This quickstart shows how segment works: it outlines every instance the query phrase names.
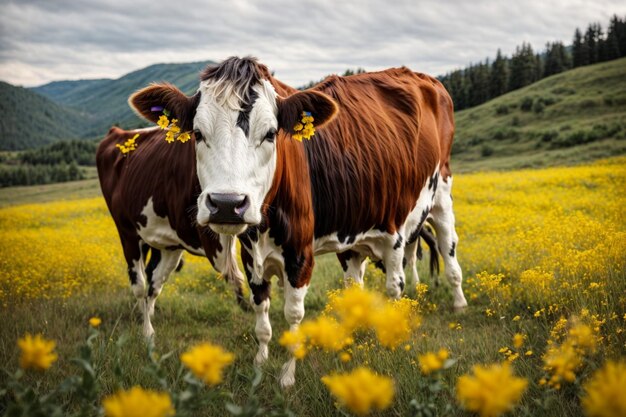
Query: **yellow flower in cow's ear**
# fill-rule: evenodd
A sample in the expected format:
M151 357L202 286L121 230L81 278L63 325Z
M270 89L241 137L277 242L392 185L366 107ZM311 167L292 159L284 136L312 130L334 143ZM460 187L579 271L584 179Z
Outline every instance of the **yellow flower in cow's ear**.
M190 369L195 376L202 380L208 385L212 386L221 383L223 378L222 374L223 368L231 364L234 359L234 355L226 351L219 346L208 343L203 343L194 347L181 355L181 362Z
M301 121L296 124L293 129L295 133L291 135L295 140L302 141L302 139L310 139L315 133L315 129L313 124L314 120L310 112L303 111L301 117Z
M369 413L374 409L383 410L390 406L394 397L394 387L393 380L388 377L378 375L368 369L363 367L359 367L350 373L329 375L322 377L322 381L341 404L357 415L365 415Z
M163 115L162 114L157 122L157 125L163 130L167 128L169 126L170 122L167 116Z
M121 144L116 144L116 147L120 149L121 153L125 156L130 152L135 150L137 145L135 141L140 135L141 134L136 134L131 138L127 139L123 145Z
M90 326L95 328L99 326L101 323L101 319L97 317L93 317L89 319L89 322Z
M626 362L623 361L617 362L608 361L602 369L596 371L593 375L583 386L585 393L581 400L582 405L586 415L589 417L599 417L626 416Z
M189 133L190 132L184 132L179 135L178 134L177 140L183 143L187 142L191 137Z
M40 371L46 370L57 360L58 356L54 351L53 353L56 344L54 341L45 339L39 334L33 336L27 333L24 337L19 339L17 343L21 351L19 362L21 369L32 369Z
M171 143L173 143L175 140L175 134L172 130L168 130L165 137L166 142Z
M456 395L459 402L464 409L478 413L482 417L496 417L514 408L527 388L528 382L525 378L519 378L514 376L508 363L485 366L477 365L473 367L473 375L463 375L457 379Z
M174 415L175 413L171 400L168 394L149 390L145 390L140 387L135 386L129 390L119 392L104 399L102 403L106 417L169 417Z

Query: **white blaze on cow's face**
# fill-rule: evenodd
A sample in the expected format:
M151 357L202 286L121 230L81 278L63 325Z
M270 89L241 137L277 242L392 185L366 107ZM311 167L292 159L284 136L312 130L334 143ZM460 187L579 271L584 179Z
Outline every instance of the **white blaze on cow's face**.
M198 198L197 223L202 226L207 225L217 233L230 234L239 234L246 230L247 226L260 224L262 217L261 209L265 198L271 187L276 167L276 133L278 129L276 93L270 82L262 79L258 84L249 87L250 96L249 103L242 102L242 97L233 89L223 83L228 81L217 82L210 80L202 82L199 90L201 94L193 124L196 135L196 169L202 192Z

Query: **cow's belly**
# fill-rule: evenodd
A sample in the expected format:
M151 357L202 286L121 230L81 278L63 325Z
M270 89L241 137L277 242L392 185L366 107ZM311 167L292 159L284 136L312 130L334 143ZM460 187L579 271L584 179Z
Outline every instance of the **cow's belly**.
M189 245L180 238L175 230L171 226L168 218L159 216L155 213L152 201L152 198L150 198L141 213L146 218L146 222L145 226L139 223L136 224L138 234L145 243L157 249L163 250L184 249L194 254L201 256L205 255L204 251L202 247L197 248Z
M372 230L348 237L345 241L340 241L336 233L321 237L314 240L314 253L316 256L331 252L338 253L350 250L355 251L376 260L382 259L383 253L388 244L389 235L377 229L370 229Z

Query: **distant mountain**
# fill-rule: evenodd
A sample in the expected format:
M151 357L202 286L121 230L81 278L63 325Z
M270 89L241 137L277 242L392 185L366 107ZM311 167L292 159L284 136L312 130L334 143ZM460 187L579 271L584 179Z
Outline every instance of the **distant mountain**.
M25 88L19 87L0 81L0 150L19 150L41 146L58 140L82 137L86 126L92 121L92 116L83 112L60 105L51 100Z
M90 137L102 135L113 124L118 124L125 128L144 126L145 122L137 117L127 104L128 97L135 91L151 83L164 81L174 84L186 93L193 94L197 88L199 81L198 76L200 71L213 61L198 62L178 64L156 64L128 74L118 79L112 80L108 79L53 82L42 86L33 88L32 90L47 97L59 104L73 109L86 112L92 116L92 120L87 124L81 137Z

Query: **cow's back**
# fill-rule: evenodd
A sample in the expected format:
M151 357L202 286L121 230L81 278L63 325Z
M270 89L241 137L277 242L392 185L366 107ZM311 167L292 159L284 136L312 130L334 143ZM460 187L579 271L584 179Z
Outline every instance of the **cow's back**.
M442 131L451 122L446 108L449 97L439 82L430 77L415 73L405 68L396 69L347 77L332 76L314 88L329 95L338 103L340 110L336 119L317 132L316 137L305 144L310 167L315 214L315 237L321 237L337 231L339 236L351 236L373 227L392 232L402 225L413 208L422 189L440 165L448 163L439 137L450 133L450 129Z

